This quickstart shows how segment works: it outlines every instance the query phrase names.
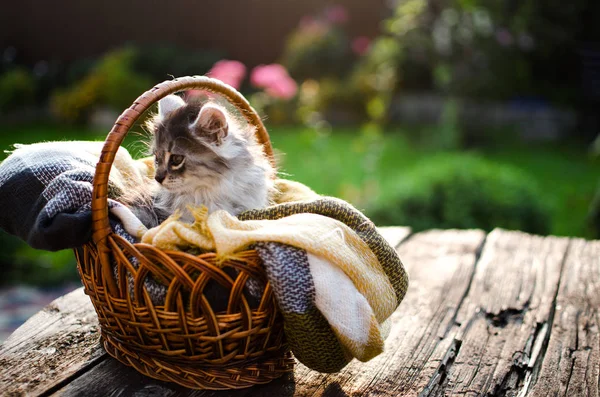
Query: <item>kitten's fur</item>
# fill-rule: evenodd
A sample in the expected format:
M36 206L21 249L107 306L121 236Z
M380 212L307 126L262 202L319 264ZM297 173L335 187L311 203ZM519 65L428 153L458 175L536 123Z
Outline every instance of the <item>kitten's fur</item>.
M236 216L246 210L266 207L269 203L269 196L273 188L274 169L264 153L261 145L257 143L253 127L243 127L223 108L210 102L205 104L193 103L186 104L180 96L170 95L159 101L159 113L148 122L147 126L152 135L151 149L155 156L156 180L158 184L153 193L155 211L159 214L157 219L141 219L144 224L150 226L179 210L184 221L192 221L193 218L187 209L188 205L198 206L205 205L210 213L221 208Z

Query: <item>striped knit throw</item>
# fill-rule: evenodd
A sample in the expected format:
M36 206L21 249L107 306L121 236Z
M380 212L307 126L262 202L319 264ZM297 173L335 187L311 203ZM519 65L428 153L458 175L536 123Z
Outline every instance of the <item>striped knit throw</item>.
M335 198L317 196L312 199L279 204L265 209L247 211L236 218L222 210L209 215L203 210L195 210L197 221L192 225L180 222L174 217L146 233L141 240L163 249L188 249L192 247L213 251L223 258L253 247L261 257L284 319L284 324L287 340L296 358L308 367L321 372L337 372L354 358L366 362L383 351L388 319L404 297L408 283L408 276L396 252L377 231L373 223L350 204Z

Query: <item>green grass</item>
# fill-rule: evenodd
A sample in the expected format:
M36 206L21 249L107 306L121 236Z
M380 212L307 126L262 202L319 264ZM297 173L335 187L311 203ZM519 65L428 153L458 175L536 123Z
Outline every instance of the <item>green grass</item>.
M404 172L419 162L424 162L438 151L411 143L406 137L414 134L400 129L388 131L380 137L371 139L357 135L356 130L336 130L328 134L319 134L303 128L281 129L273 128L271 133L274 146L285 154L280 157L281 168L293 178L310 186L320 193L342 197L363 208L369 206L374 199L384 201L393 193L394 187L402 178ZM564 236L593 237L586 226L585 219L597 187L600 174L600 162L590 157L583 145L549 144L528 144L503 143L470 151L492 161L516 166L534 178L543 194L543 199L552 211L551 234Z
M565 236L592 237L591 231L587 230L585 219L591 202L599 185L600 169L600 163L598 159L594 159L586 152L586 148L576 145L559 144L555 145L540 145L532 146L514 145L489 148L483 151L486 157L497 161L514 165L526 171L536 179L553 214L551 234Z

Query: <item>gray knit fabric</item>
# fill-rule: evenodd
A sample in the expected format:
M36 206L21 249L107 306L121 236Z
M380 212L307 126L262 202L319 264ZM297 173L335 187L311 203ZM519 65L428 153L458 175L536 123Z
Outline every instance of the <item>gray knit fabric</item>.
M306 251L287 245L274 242L261 242L253 245L262 261L279 307L284 319L284 327L287 341L295 357L307 367L322 372L336 372L343 368L351 359L344 352L341 345L323 314L318 310L315 304L315 289Z
M293 313L305 313L315 300L315 290L309 267L306 251L287 245L276 243L257 243L252 247L256 250L263 262L268 278L271 282L275 296L281 310Z
M0 209L0 228L19 237L35 248L52 251L78 247L86 243L91 238L91 207L92 185L97 157L83 150L75 142L53 142L24 146L16 151L0 164ZM109 197L116 198L120 193L113 183L109 182ZM109 207L121 204L109 199Z

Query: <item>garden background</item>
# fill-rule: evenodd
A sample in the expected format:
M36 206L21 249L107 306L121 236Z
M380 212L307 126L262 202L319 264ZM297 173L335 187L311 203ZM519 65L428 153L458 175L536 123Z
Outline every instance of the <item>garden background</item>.
M594 0L573 0L567 4L557 0L347 0L330 3L314 0L231 0L200 2L177 0L163 3L142 1L92 3L67 0L58 5L27 0L6 5L0 20L0 149L10 151L12 144L54 140L103 140L119 113L150 86L175 76L208 74L240 89L265 118L283 175L309 185L319 193L341 197L366 212L378 225L405 225L417 230L444 228L518 229L533 233L596 238L600 236L600 197L597 193L599 172L600 82L600 4ZM79 284L72 252L51 253L33 250L14 237L0 233L0 338L48 300ZM137 157L144 156L144 129L139 125L124 145ZM189 91L188 96L204 95Z

